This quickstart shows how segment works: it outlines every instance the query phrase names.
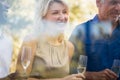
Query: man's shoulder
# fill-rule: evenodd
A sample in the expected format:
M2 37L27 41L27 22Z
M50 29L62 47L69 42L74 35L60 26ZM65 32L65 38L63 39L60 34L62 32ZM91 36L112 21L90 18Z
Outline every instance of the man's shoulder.
M73 32L79 32L84 31L85 27L89 25L87 24L91 24L92 20L89 20L85 22L77 25L74 29Z
M76 26L72 32L71 36L74 36L72 35L77 36L81 35L81 36L85 34L85 30L88 28L85 28L91 26L92 23L96 23L98 20L98 16L96 15L95 17L85 22L81 23Z
M96 16L93 16L95 17L91 19L82 23L77 25L76 28L77 28L89 25L90 24L95 23L99 21L98 16L97 14Z
M76 28L82 26L84 26L91 23L93 20L94 19L91 19L87 21L80 24L78 24Z

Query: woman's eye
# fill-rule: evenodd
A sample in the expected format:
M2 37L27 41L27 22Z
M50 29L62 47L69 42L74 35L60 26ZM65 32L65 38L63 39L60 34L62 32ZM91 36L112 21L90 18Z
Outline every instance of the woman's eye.
M63 11L64 14L68 14L68 12L67 11Z
M54 12L51 14L58 14L58 12Z

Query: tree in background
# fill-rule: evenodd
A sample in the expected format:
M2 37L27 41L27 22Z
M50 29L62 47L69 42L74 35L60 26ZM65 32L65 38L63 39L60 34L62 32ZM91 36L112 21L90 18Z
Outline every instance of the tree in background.
M4 3L3 4L1 0L0 2L0 25L3 24L5 24L7 21L7 13L8 5Z
M14 27L19 28L26 27L27 26L23 26L29 24L33 22L34 7L35 5L34 6L35 1L38 1L36 0L0 0L1 1L7 1L5 2L9 3L10 6L9 17L10 24ZM71 0L65 0L69 7L70 11L70 22L75 23L73 22L78 23L80 23L85 21L91 18L97 13L97 9L95 4L95 0L75 0L77 1ZM18 26L19 24L19 27Z
M0 0L0 1L4 1L4 2L8 3L9 7L8 16L7 20L8 18L8 24L6 25L10 26L12 31L13 31L13 35L14 43L15 48L17 48L14 53L17 53L14 56L13 61L16 62L16 58L19 51L20 46L21 44L21 40L17 38L19 38L23 37L22 38L28 33L30 33L31 28L32 30L34 19L34 15L35 9L34 11L35 5L35 1L38 1L36 0ZM95 4L95 0L86 0L88 1L84 0L65 0L67 3L69 7L70 11L70 24L73 24L73 22L76 26L79 23L83 22L89 19L96 13L97 13L97 10ZM71 26L68 28L72 28L71 29L67 31L68 35L70 35L71 31L75 26ZM0 5L0 11L2 7ZM16 63L12 64L12 66L16 65L14 64ZM14 70L15 67L14 66L12 70ZM3 13L2 15L4 15Z
M85 21L91 18L97 13L97 9L95 4L95 0L86 0L88 1L84 0L76 0L78 1L70 0L69 1L67 0L65 1L69 4L70 12L70 22L76 22L80 23Z

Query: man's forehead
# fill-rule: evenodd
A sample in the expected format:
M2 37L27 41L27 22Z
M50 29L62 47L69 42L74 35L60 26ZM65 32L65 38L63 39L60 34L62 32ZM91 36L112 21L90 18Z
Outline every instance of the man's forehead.
M104 0L105 2L116 3L120 3L120 0Z
M120 0L108 0L111 1L115 1L120 2Z

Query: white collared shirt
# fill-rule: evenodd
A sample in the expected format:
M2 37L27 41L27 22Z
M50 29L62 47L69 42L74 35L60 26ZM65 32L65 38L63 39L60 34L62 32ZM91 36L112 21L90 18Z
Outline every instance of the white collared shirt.
M3 35L2 39L1 37L0 40L0 78L3 78L7 76L8 74L9 76L9 70L12 58L13 45L12 40L11 38L6 35Z

